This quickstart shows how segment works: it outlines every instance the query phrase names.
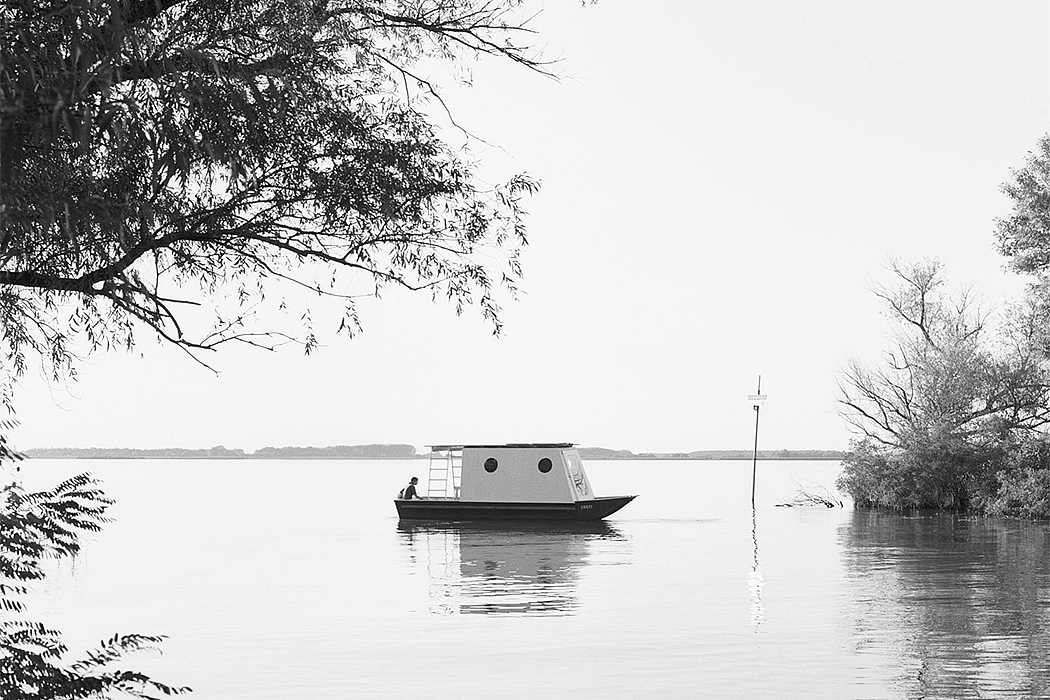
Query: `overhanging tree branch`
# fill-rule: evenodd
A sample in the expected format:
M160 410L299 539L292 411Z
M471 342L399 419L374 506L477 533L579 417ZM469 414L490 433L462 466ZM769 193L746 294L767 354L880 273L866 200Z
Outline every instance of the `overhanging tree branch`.
M351 4L298 0L276 4L255 0L123 0L109 5L73 0L45 7L32 0L11 0L9 22L0 28L0 88L4 96L0 156L0 293L12 299L3 323L11 367L24 368L23 351L40 351L60 362L68 342L57 309L71 307L89 347L131 344L137 322L192 352L226 340L295 337L278 329L258 329L220 324L211 336L187 337L183 309L207 309L232 280L291 280L326 297L351 300L334 285L357 276L377 289L386 284L448 298L457 312L474 303L498 333L501 327L496 291L513 296L521 276L520 250L527 243L520 200L538 186L527 178L514 178L501 190L479 187L470 155L448 146L397 85L407 77L434 96L439 90L416 66L432 57L455 63L486 53L544 73L548 65L528 45L536 35L517 14L517 3L460 0L414 3L374 0ZM357 320L349 306L339 326L352 330ZM251 304L251 294L229 290L235 304Z

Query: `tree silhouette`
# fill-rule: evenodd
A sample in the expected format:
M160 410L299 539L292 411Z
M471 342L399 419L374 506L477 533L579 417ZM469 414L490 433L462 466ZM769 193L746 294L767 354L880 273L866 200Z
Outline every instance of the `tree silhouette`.
M477 57L489 55L546 73L546 66L527 45L532 33L515 0L41 0L10 0L3 9L0 76L0 317L11 370L24 371L27 351L41 354L56 377L74 370L74 344L91 349L133 345L138 323L198 357L233 340L268 347L295 339L311 351L318 342L306 310L275 323L275 312L296 301L281 288L294 287L339 300L343 312L337 331L359 330L355 298L376 295L390 285L450 300L457 312L474 303L499 333L499 291L513 295L521 275L519 254L526 241L521 202L538 184L524 174L496 187L479 182L470 154L445 142L429 113L444 106L429 72L441 67L465 71Z

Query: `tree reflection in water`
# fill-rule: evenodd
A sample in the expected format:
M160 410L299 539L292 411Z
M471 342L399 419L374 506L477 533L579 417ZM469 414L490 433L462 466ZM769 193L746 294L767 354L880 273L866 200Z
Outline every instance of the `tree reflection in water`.
M850 523L840 530L845 567L852 586L850 609L857 653L890 653L897 656L897 684L905 697L998 698L1050 698L1050 524L939 514L908 515L857 510Z
M543 524L471 523L429 524L398 523L401 543L415 560L425 561L429 580L430 612L437 614L506 614L528 616L572 615L578 606L577 582L583 568L590 563L595 544L603 540L622 540L626 537L613 525L601 521L594 523Z

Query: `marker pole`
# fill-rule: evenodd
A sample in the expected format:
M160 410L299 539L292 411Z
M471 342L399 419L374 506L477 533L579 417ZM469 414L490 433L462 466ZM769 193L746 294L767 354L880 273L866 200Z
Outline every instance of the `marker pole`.
M757 453L758 439L759 419L761 402L765 400L766 396L761 393L761 375L758 376L758 389L755 395L748 396L753 403L753 407L755 412L755 431L753 461L753 472L751 502L754 510L755 504L755 493L757 469Z

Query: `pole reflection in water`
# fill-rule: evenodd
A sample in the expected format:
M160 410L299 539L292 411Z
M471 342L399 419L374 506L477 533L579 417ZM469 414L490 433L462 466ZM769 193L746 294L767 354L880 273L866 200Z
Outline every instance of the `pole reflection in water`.
M759 568L756 509L752 508L752 515L753 563L752 569L748 576L747 580L750 596L749 620L756 633L764 620L764 609L762 599L762 589L764 585L764 580Z
M435 614L506 614L524 616L572 615L578 607L577 583L583 568L590 563L593 545L603 540L622 540L626 537L614 526L604 522L571 524L497 524L479 523L417 524L401 522L398 526L401 543L417 566L425 563L429 584L429 611Z

